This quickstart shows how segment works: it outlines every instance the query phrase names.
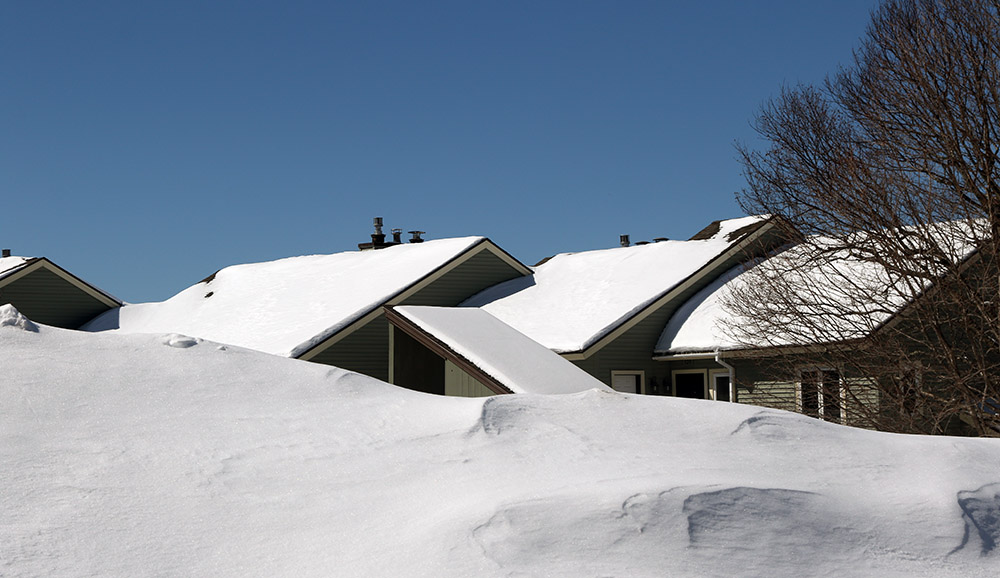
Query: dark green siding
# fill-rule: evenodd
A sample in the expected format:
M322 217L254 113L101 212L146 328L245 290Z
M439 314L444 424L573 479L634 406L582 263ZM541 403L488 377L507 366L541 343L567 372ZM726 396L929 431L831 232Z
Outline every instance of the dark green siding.
M455 306L483 290L499 283L522 276L520 272L492 252L484 249L471 257L424 288L404 300L400 305Z
M384 315L380 315L373 320L324 350L309 361L338 367L367 375L388 382L388 337L389 325Z
M5 285L0 288L0 304L10 303L24 315L35 322L63 328L76 329L88 321L111 308L58 275L45 268L39 268Z

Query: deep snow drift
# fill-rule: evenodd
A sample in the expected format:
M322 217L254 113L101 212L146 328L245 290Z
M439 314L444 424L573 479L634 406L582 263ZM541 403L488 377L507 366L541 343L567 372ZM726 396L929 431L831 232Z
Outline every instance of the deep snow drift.
M0 575L13 576L569 576L994 576L1000 565L1000 441L889 435L852 429L778 411L706 401L634 396L595 391L563 396L515 395L483 399L443 398L411 392L340 370L175 335L86 334L28 325L6 307L0 329Z

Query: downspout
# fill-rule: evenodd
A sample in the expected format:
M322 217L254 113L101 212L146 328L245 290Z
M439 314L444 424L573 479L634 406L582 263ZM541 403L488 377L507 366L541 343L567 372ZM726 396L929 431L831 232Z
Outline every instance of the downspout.
M735 402L735 367L722 360L721 353L718 349L715 352L715 362L729 371L729 389L730 387L729 398L730 402Z

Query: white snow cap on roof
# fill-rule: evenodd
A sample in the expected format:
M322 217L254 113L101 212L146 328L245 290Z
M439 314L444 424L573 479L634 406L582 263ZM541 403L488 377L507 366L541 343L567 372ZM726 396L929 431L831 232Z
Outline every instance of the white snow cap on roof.
M702 240L667 241L635 246L556 255L535 269L534 275L509 281L486 290L464 302L462 306L480 307L514 328L556 352L575 352L587 348L616 327L689 277L725 251L739 239L732 234L767 219L762 215L721 221L715 234Z
M515 393L565 394L597 389L610 390L607 386L575 365L481 309L414 306L399 306L395 311L428 333Z
M296 356L358 319L485 239L481 237L465 237L398 245L378 250L295 257L260 263L230 266L219 271L209 280L194 285L163 302L128 305L105 314L84 326L89 331L116 329L129 333L180 333L285 356Z
M807 345L861 338L875 330L916 298L918 289L907 282L892 278L881 265L860 258L841 248L841 242L826 237L812 237L809 242L788 249L764 261L738 266L725 273L682 305L669 320L656 345L655 353L672 354L729 350L773 346ZM755 279L758 274L766 275L770 262L777 262L784 282L808 289L801 301L792 300L788 305L819 311L827 308L810 306L815 301L807 295L824 295L823 300L845 304L821 315L813 312L813 317L823 322L823 327L797 328L791 320L784 331L756 337L746 330L740 341L733 328L748 327L747 321L728 309L726 303L730 296L760 281ZM954 264L960 262L972 253L974 245L968 240L975 234L967 222L927 224L922 234L938 240L939 246Z
M12 273L17 269L28 263L31 259L23 257L11 256L13 257L6 257L0 258L0 278Z

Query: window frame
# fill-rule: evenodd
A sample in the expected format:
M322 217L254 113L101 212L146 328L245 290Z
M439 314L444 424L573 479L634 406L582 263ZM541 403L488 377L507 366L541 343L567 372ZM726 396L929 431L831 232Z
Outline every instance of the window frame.
M709 392L713 401L718 401L717 388L716 380L719 376L723 376L730 380L729 387L729 398L728 402L735 402L735 389L731 379L730 371L727 369L713 369L709 371Z
M709 396L709 369L679 369L671 371L671 397L677 397L677 380L676 376L680 374L701 374L703 378L703 397L700 399L711 399Z
M614 385L615 377L619 375L630 375L639 377L639 389L638 394L646 395L646 387L645 370L611 370L611 381L609 385L614 389ZM626 392L618 392L622 394Z
M804 366L799 368L796 384L796 409L798 413L833 423L844 424L846 420L846 402L845 379L841 371L837 368L829 366ZM832 373L837 375L837 389L836 394L838 413L836 417L826 415L827 409L825 389L826 375ZM814 382L810 384L815 386L816 404L816 415L806 413L804 406L804 387L808 382L804 380L804 376L810 373L814 374L819 378Z

